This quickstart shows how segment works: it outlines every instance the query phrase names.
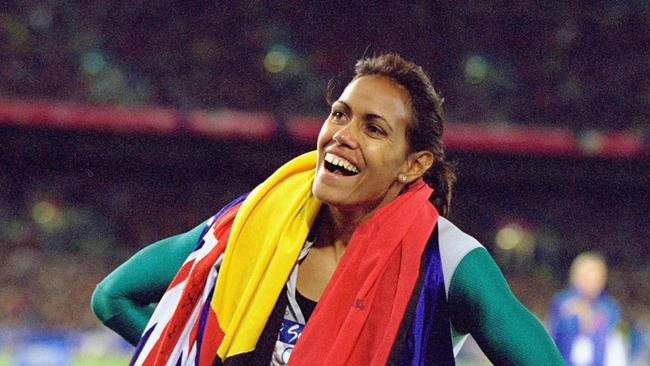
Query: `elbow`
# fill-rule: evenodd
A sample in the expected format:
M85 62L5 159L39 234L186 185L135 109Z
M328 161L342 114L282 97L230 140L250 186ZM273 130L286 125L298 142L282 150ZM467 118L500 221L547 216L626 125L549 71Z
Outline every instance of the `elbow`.
M91 308L93 312L102 323L106 323L112 316L110 309L112 308L112 304L110 291L105 286L104 282L100 282L97 286L94 291L91 298Z

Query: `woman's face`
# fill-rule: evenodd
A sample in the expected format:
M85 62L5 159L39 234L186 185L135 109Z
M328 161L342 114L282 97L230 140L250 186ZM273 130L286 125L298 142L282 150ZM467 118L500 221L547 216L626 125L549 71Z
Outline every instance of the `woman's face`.
M393 200L400 192L404 185L398 178L399 174L408 172L408 155L409 147L406 136L407 126L411 117L408 92L404 87L390 79L380 76L372 75L361 77L352 81L345 89L338 100L332 105L331 113L324 123L318 137L318 161L316 177L312 188L315 196L325 203L343 210L365 209L371 211Z

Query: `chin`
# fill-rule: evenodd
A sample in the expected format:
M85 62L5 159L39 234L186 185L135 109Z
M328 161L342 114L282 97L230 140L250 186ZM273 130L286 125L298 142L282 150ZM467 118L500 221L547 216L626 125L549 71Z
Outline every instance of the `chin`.
M332 205L330 204L335 204L336 200L336 192L334 192L332 188L328 187L321 183L315 180L312 186L312 192L313 196L325 204Z
M315 181L312 187L312 194L325 205L336 208L343 211L348 210L353 207L355 207L355 205L345 201L346 197L342 197L341 190L326 185Z

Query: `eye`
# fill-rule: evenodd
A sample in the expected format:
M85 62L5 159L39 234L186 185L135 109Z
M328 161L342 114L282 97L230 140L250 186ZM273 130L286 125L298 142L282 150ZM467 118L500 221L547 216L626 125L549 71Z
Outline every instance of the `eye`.
M377 125L373 123L369 123L368 125L367 123L366 130L367 130L369 134L376 136L386 136L386 132L380 127Z
M346 116L344 112L339 110L333 110L330 115L330 118L335 121L339 121L344 119Z

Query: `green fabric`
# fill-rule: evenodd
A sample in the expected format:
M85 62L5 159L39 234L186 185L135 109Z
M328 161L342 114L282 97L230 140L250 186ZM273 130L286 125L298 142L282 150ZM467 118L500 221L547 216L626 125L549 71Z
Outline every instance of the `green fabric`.
M195 247L205 224L203 223L190 231L159 241L144 248L116 269L99 284L93 293L91 306L94 312L105 325L115 331L132 344L136 345L153 311L155 305L160 299L187 257Z
M566 365L557 348L542 325L514 296L501 272L492 258L484 248L475 248L461 260L452 278L449 291L450 318L454 327L462 333L470 333L494 365Z

